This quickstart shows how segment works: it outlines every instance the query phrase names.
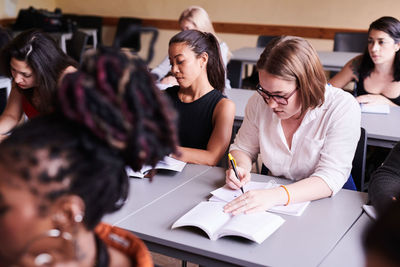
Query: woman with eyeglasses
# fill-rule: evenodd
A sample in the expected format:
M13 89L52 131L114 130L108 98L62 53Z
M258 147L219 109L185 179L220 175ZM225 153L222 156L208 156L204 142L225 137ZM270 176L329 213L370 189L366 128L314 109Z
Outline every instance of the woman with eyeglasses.
M349 61L340 72L329 81L334 86L342 88L352 81L356 82L354 94L357 98L358 102L365 104L385 104L395 106L400 104L400 21L393 17L386 16L378 19L370 24L368 35L368 46L364 54Z
M349 94L340 89L328 86L322 66L315 50L307 41L299 37L279 37L270 42L261 55L257 63L260 83L257 87L257 93L252 96L248 102L243 123L229 151L236 160L239 180L232 169L226 171L226 183L233 189L238 189L250 181L252 164L260 153L263 164L269 169L269 175L290 179L293 183L271 189L248 191L225 206L225 211L234 214L264 211L274 206L319 199L335 195L343 186L349 177L352 166L352 161L360 134L360 109L355 99Z

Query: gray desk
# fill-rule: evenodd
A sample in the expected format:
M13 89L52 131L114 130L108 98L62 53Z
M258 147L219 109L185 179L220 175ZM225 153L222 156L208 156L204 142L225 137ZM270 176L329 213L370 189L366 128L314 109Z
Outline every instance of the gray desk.
M151 203L161 198L165 195L202 174L212 167L201 165L187 164L181 173L176 173L162 174L158 173L151 181L147 178L140 179L136 178L129 178L130 186L130 193L127 201L120 211L114 214L106 215L102 220L110 224L115 224L124 219L134 214L138 211L144 208Z
M362 239L366 228L371 222L372 224L372 219L364 212L343 238L324 260L320 266L322 267L351 266L358 266L360 267L365 266L365 255L362 244Z
M192 228L181 228L170 230L171 226L176 220L201 201L207 200L210 192L224 184L225 170L215 167L206 171L155 201L151 202L144 208L136 212L131 216L119 221L116 225L132 231L146 243L150 250L203 265L214 266L230 266L234 265L251 266L317 266L335 246L360 215L362 211L361 206L366 202L367 194L353 191L342 190L333 198L314 201L309 206L301 217L297 217L281 215L286 221L281 227L260 245L244 239L232 237L224 237L212 242L202 231ZM264 181L274 178L253 174L253 180Z
M241 88L242 84L242 80L243 70L245 64L255 64L258 60L260 55L264 49L259 47L244 47L239 49L232 52L232 57L229 63L228 76L231 82L232 88ZM343 66L351 59L360 54L359 53L349 52L327 51L318 51L318 55L325 70L330 71L340 71Z
M362 113L361 126L366 129L368 136L368 144L371 145L385 147L389 148L393 148L396 143L400 140L400 129L399 125L400 121L400 107L394 106L390 108L390 114L382 114Z
M400 107L390 107L390 114L383 114L361 113L361 125L367 132L368 142L367 140L368 145L378 146L392 148L400 139L400 127L398 127L400 120ZM238 89L225 90L226 96L235 103L236 107L235 120L234 125L235 129L239 128L243 120L245 113L245 107L249 99L255 92L254 90Z

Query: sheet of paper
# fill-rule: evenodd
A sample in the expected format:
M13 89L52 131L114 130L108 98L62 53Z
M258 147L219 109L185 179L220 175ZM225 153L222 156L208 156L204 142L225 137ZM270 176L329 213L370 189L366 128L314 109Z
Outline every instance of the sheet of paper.
M384 114L388 114L390 113L390 109L389 105L382 105L364 104L360 104L361 110L361 112L366 113L373 113Z
M229 202L242 194L240 190L234 190L230 189L226 184L224 186L213 191L211 193L213 196L208 200L210 201ZM274 212L288 215L297 216L301 216L308 205L309 205L310 201L305 202L290 204L287 206L275 206L267 211ZM244 191L246 192L250 190L263 189L273 188L281 185L273 182L255 182L251 181L244 186Z
M164 159L158 162L154 169L162 169L174 171L179 172L181 172L186 165L186 162L181 161L168 156L167 155ZM142 169L138 172L133 171L130 167L126 166L126 170L128 177L132 177L143 178L147 173L149 171L154 168L150 166L147 165L142 167Z

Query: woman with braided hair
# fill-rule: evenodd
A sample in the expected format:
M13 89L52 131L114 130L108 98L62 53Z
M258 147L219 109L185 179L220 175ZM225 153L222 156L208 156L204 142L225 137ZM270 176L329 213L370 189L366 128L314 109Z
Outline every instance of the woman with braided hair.
M35 118L15 130L0 146L0 266L16 265L21 266L70 264L74 266L152 266L151 258L143 243L137 238L121 229L99 223L103 215L116 211L121 207L127 198L129 186L124 166L128 165L134 170L139 170L143 164L154 165L167 154L176 152L176 139L174 125L174 115L163 96L156 87L144 64L138 59L130 57L118 51L102 49L87 56L80 70L67 75L63 81L55 102L58 108L54 113Z

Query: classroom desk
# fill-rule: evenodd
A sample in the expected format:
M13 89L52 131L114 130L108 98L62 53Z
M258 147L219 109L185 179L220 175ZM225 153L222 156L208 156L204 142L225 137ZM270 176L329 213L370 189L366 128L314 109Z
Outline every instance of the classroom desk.
M128 199L122 208L116 213L104 216L103 221L111 224L115 224L129 216L144 208L151 203L161 198L165 195L207 171L212 167L201 165L188 164L181 172L176 173L172 172L166 173L159 173L151 180L148 178L138 179L140 178L129 178L130 187L130 191Z
M201 201L207 200L210 192L224 184L225 170L217 167L213 167L154 201L125 219L119 221L116 225L131 231L143 240L151 251L160 253L203 265L214 266L230 266L234 265L251 266L317 266L335 246L361 214L362 210L361 206L366 202L367 197L365 193L346 190L341 190L335 197L312 202L302 216L298 217L281 215L286 221L281 227L260 245L239 237L224 237L212 242L202 231L195 228L179 228L171 230L171 225L180 217ZM274 179L278 182L287 183L287 180L283 180L261 175L253 174L253 181L265 181ZM190 169L193 165L186 166Z
M400 127L397 126L400 121L400 107L390 107L390 114L383 114L361 113L361 125L367 132L367 144L377 146L391 148L400 140ZM236 108L234 127L236 131L239 128L243 120L245 112L245 107L249 98L257 91L242 89L232 89L230 90L225 90L226 96L236 104Z
M378 146L382 147L393 148L400 139L400 127L398 126L400 122L400 106L390 106L390 114L382 114L362 113L361 126L367 131L368 139L367 143L370 145Z
M245 64L255 64L258 60L260 55L264 49L260 47L244 47L239 49L232 52L232 57L229 63L228 76L230 80L232 88L241 88L242 84L243 68ZM317 51L322 64L325 70L330 71L340 71L343 66L351 59L360 54L360 53L349 52L331 51Z
M324 260L320 266L321 267L351 266L365 266L365 254L363 249L362 240L366 227L374 221L364 212L363 212L359 219L355 223L348 232L337 245L328 255Z

